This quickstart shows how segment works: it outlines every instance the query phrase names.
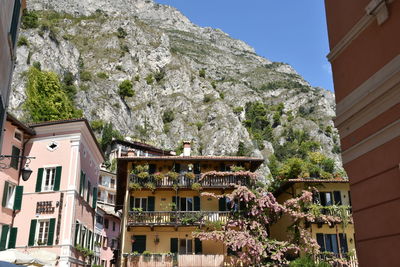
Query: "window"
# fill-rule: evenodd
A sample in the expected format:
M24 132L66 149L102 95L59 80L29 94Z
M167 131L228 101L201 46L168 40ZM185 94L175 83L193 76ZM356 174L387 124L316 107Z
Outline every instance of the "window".
M55 179L56 168L45 168L44 171L43 183L42 187L42 191L51 191L54 189L54 185Z
M22 137L23 139L22 132L18 130L15 130L14 137L15 139L21 142L22 142Z
M142 211L147 211L147 198L135 198L134 201L134 208L138 209L142 209Z
M179 254L192 254L193 252L193 246L192 239L179 239Z
M319 192L319 194L316 194L316 197L315 202L316 202L323 206L340 205L342 205L341 192L339 191L335 191L331 192Z
M331 252L337 255L339 254L339 246L340 248L341 253L346 254L348 251L347 241L346 234L342 234L342 233L338 235L334 234L327 234L317 233L316 235L317 239L317 243L318 243L322 252Z
M21 1L19 0L15 0L14 3L13 13L10 30L11 39L13 46L14 47L15 47L17 35L19 21L20 19L21 5Z
M180 210L183 211L193 211L193 198L187 198L183 197L181 198L180 199Z
M132 245L132 252L136 252L143 253L145 250L146 252L146 235L133 235L132 237L131 235Z
M111 249L114 249L115 248L115 244L116 242L115 241L117 240L113 239L111 241Z
M37 245L46 245L48 242L49 229L50 221L48 220L43 220L38 222L38 228L36 242L37 240Z
M112 230L115 231L116 229L116 224L114 220L113 222L112 225L113 223Z
M99 176L99 184L102 185L102 176Z
M108 219L104 219L104 226L107 230L109 226L109 220Z
M3 194L3 199L2 206L13 210L15 197L16 190L16 186L10 183L6 182L5 182Z
M101 215L97 214L96 217L96 223L103 225L103 217Z
M10 162L10 166L15 169L18 170L19 160L20 153L20 149L14 146L12 146L12 157Z
M115 179L111 179L111 186L110 187L114 189L115 187Z

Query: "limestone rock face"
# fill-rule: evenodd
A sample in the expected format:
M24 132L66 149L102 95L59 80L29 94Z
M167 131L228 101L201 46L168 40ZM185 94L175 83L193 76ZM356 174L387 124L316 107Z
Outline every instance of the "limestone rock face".
M206 155L233 155L237 153L239 143L243 143L253 156L267 157L274 153L271 143L266 141L262 149L255 146L250 134L243 123L246 118L245 108L247 103L262 102L269 105L285 104L280 125L273 130L274 139L284 141L285 128L302 129L322 145L322 152L335 159L337 166L341 166L340 156L332 150L338 144L337 131L333 127L332 118L335 114L334 94L323 89L311 87L290 65L270 61L256 54L252 48L242 41L234 39L219 29L203 28L195 25L175 8L155 3L150 0L29 0L28 9L39 11L40 25L37 29L22 30L20 34L28 39L29 45L17 48L17 61L13 83L13 91L10 101L10 110L19 117L23 116L22 106L25 100L26 72L34 61L40 62L42 69L54 71L62 77L66 71L73 73L78 91L75 98L76 105L90 121L99 120L112 123L122 135L142 140L167 149L174 149L184 140L193 140L194 153ZM118 93L118 85L125 79L132 80L135 97L121 98ZM163 121L163 114L171 110L174 115L171 122ZM84 71L90 73L92 78L83 80L80 75ZM323 130L330 125L334 132L328 136ZM119 27L126 33L122 36L118 36ZM270 170L264 165L263 173L268 174ZM99 73L106 73L107 77L100 78ZM294 119L288 120L290 112Z

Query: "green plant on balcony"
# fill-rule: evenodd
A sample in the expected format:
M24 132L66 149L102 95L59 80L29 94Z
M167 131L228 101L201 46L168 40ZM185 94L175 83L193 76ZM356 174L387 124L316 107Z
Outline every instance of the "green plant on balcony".
M195 223L200 221L201 220L203 216L202 213L198 212L199 213L192 213L184 214L184 215L181 219L181 223L184 225L191 225Z
M194 180L195 178L195 174L191 172L187 172L185 175L186 178L190 180Z
M169 171L167 174L167 175L169 178L170 179L174 181L177 181L179 177L179 173L173 171Z
M143 255L143 259L145 262L149 262L150 261L152 256L151 252L147 251L145 251L141 254Z
M149 165L147 164L142 164L144 165L139 165L135 166L135 167L132 171L131 173L136 174L138 174L144 172L148 172L149 170Z
M148 179L149 177L149 173L147 172L141 172L137 174L137 177L142 180Z
M244 167L240 166L232 165L231 167L230 165L230 170L233 172L240 172L245 170Z
M37 245L42 246L42 245L46 245L46 242L39 240L37 241Z
M210 231L221 231L223 227L223 222L219 221L212 221L208 220L206 221L205 222L205 228Z
M142 187L139 183L130 182L129 185L129 189L135 191L139 191L143 188Z
M177 183L176 185L175 182L172 186L172 188L174 191L178 191L179 187Z
M100 247L101 245L101 243L96 241L95 243L94 241L94 246L96 247Z
M191 185L191 189L195 191L201 191L203 189L200 183L194 183Z
M164 179L165 175L162 173L158 172L154 174L154 178L158 181L160 181Z
M155 191L156 187L156 186L155 184L151 182L148 182L144 184L144 187L152 191Z

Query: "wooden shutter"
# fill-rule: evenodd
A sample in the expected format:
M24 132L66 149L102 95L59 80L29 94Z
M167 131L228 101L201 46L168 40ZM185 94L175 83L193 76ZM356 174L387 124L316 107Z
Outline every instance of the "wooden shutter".
M8 191L9 183L6 181L5 180L3 192L2 203L2 207L5 207L7 204L7 199Z
M22 201L23 193L23 186L16 186L16 190L14 204L13 210L21 210Z
M53 245L54 236L55 224L56 220L57 219L54 218L50 219L49 230L48 236L47 245Z
M35 192L41 192L42 185L42 181L43 177L44 168L39 168L38 171L36 184L36 188Z
M56 169L55 180L53 190L55 191L59 191L60 189L60 184L62 171L62 167L60 166L56 167Z
M34 246L35 242L35 233L36 229L37 221L38 220L34 219L32 221L31 219L30 230L29 235L28 246Z
M148 201L147 205L148 203L147 211L154 211L155 209L155 198L154 196L150 196L148 197Z
M200 197L198 196L194 196L194 211L200 211Z
M18 169L19 161L20 149L14 146L12 146L12 154L13 158L12 156L10 163L10 167L15 168L13 169Z
M170 249L171 253L178 253L178 238L171 238L170 241Z
M220 198L219 201L219 211L226 211L226 198L224 197L222 198Z
M9 227L8 225L4 225L3 224L2 229L0 240L0 251L3 250L7 249L6 248L7 234L8 236Z
M200 239L196 238L195 239L195 254L202 254L202 241Z
M175 204L175 208L172 209L175 210L180 210L180 197L173 196L172 199L173 204Z
M317 233L316 236L317 242L320 247L320 251L322 252L325 251L324 235L320 233Z
M87 195L86 201L89 203L90 197L91 188L91 184L89 180L88 182Z
M348 250L347 241L346 234L340 233L339 232L339 237L340 241L341 251L343 254L347 254Z
M131 194L130 197L129 211L132 211L134 207L134 198Z
M97 201L97 187L94 187L93 190L93 201L92 205L93 209L96 209Z
M75 238L74 243L75 247L79 242L78 241L78 235L80 226L78 221L76 221L75 228Z
M133 251L138 251L136 252L143 253L145 250L146 252L146 236L144 235L135 235L134 238L135 238L135 242L133 244Z
M16 243L17 231L18 229L16 227L13 227L12 229L11 227L9 240L8 246L8 249L12 249L15 248Z
M326 204L326 192L320 192L320 203L322 206L326 206L327 202Z
M342 205L341 192L339 191L335 191L333 192L334 198L334 204L337 205Z

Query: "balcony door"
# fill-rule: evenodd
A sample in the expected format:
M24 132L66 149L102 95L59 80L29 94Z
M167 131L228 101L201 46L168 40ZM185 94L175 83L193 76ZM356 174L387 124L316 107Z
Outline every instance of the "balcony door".
M132 236L132 252L134 252L143 253L145 250L146 252L146 235L136 235Z

